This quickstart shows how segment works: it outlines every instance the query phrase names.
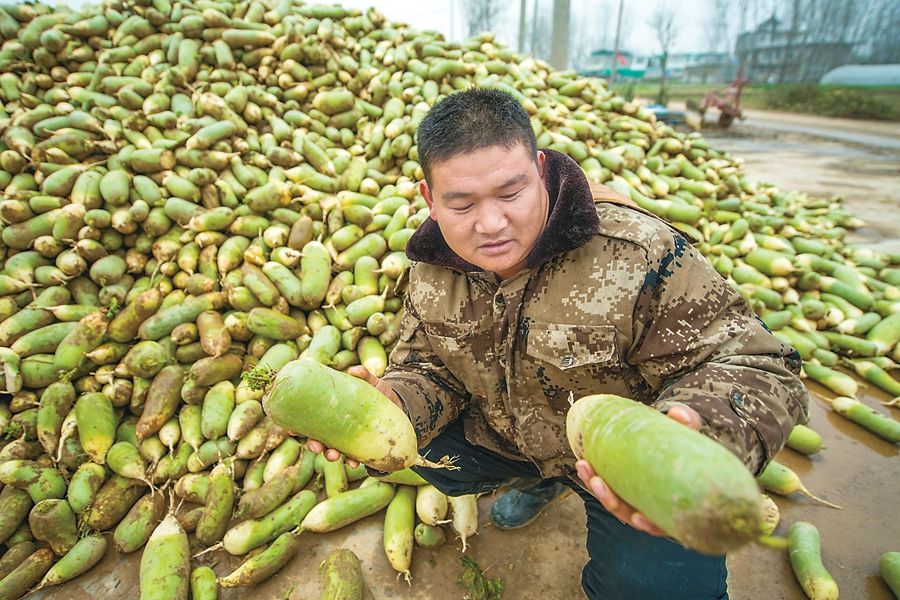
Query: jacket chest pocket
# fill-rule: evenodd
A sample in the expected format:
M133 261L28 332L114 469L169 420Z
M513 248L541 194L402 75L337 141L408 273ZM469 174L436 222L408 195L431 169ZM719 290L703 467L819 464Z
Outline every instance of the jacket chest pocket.
M576 398L588 394L599 393L616 385L621 378L615 328L611 326L572 325L542 322L533 322L529 324L525 350L527 365L526 371L533 370L548 399L555 406L560 403L562 394L574 393Z
M490 340L490 331L479 331L476 326L454 327L444 324L431 324L425 323L425 332L434 353L443 363L448 370L466 389L474 397L484 397L487 372L492 366Z

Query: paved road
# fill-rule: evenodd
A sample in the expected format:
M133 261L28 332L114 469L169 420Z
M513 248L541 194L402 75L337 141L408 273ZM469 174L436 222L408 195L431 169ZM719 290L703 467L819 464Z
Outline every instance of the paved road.
M803 134L886 149L900 150L900 123L881 121L867 121L847 119L837 119L773 111L745 110L745 119L737 122L732 126L738 130L749 127L758 127L782 132Z

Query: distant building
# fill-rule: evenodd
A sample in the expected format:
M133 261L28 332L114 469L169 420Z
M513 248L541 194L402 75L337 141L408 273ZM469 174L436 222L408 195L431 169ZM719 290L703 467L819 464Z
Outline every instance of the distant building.
M612 49L600 49L592 51L586 61L584 67L581 71L581 75L608 78L612 73L614 53ZM617 78L634 79L639 79L644 76L647 65L648 57L636 56L626 51L619 51L615 65Z
M697 52L693 53L673 53L668 56L666 67L668 80L696 83L721 83L733 80L736 69L736 60L728 53ZM616 62L617 78L637 80L659 79L661 74L662 55L635 55L626 51L621 51ZM587 76L610 77L613 61L613 51L609 49L598 49L590 54L581 73Z
M721 83L733 81L736 70L735 60L728 52L693 52L691 53L673 53L668 55L666 62L666 69L667 79L671 81L690 83ZM644 79L661 79L662 55L655 55L648 58L648 65Z
M738 61L738 74L755 83L768 83L818 81L825 73L837 66L850 61L853 51L854 43L836 40L830 41L812 40L806 31L800 30L792 32L790 24L779 20L773 15L754 30L740 33L737 39L735 50Z

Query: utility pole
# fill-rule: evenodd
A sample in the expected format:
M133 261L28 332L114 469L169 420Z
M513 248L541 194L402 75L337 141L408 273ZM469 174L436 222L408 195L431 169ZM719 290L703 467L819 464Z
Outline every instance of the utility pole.
M449 15L450 31L449 40L455 40L455 0L450 0L449 5Z
M527 0L520 0L519 20L518 43L518 51L520 54L524 53L525 36L526 18L526 8Z
M616 30L610 76L610 84L614 83L616 79L618 57L619 51L620 38L622 18L624 0L619 0Z
M558 69L567 69L568 63L569 28L570 0L554 0L553 9L552 41L550 61L551 65Z
M537 45L538 27L537 17L538 13L538 6L539 0L533 0L531 27L531 54L536 56Z

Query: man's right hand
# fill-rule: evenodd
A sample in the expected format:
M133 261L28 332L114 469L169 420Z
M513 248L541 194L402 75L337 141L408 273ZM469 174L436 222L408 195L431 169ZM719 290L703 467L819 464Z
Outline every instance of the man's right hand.
M374 387L396 405L402 408L402 404L399 397L387 383L382 379L377 377L373 374L363 365L359 365L349 368L347 373L355 377L362 379ZM308 437L307 442L307 448L313 452L323 452L326 460L335 461L339 459L341 454L338 450L330 448L326 448L324 444L317 440ZM353 468L358 467L358 462L347 458L347 465Z

